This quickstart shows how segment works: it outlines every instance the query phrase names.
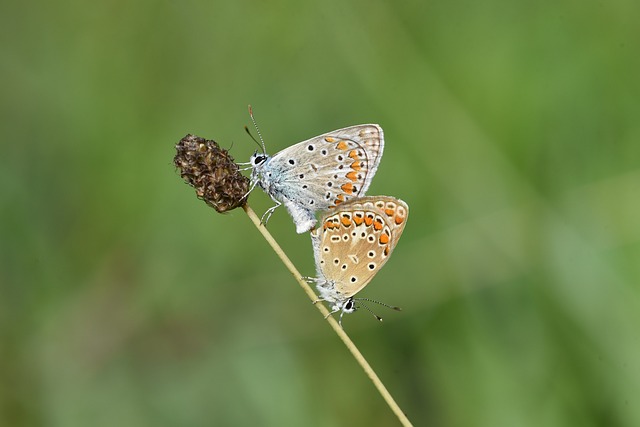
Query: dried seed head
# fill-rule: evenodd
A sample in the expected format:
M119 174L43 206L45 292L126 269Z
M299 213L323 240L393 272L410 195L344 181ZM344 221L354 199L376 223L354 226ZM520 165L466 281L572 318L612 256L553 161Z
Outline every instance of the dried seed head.
M174 165L180 169L181 176L188 183L195 188L197 197L203 200L217 211L221 213L234 209L245 204L246 200L245 196L249 187L249 179L241 174L238 166L227 150L220 148L217 142L189 134L180 140L176 147L177 152L174 158Z

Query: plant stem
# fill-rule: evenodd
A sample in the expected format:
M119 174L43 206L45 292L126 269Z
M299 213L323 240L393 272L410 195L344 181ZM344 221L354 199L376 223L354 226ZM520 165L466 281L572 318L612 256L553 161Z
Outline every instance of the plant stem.
M378 390L390 408L395 414L403 426L410 426L412 425L395 401L375 372L341 326L329 313L328 309L321 303L314 304L326 319L335 332L343 342ZM254 212L246 203L243 208L251 220L275 252L295 278L298 283L313 302L317 302L318 298L313 290L307 282L303 280L301 275L281 248Z

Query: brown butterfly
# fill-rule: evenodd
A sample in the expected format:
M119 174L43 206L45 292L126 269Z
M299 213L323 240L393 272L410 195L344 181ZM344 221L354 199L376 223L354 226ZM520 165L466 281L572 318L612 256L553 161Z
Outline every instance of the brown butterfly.
M340 321L343 314L353 312L356 308L354 296L368 284L387 261L396 245L404 229L408 215L408 205L401 200L386 196L370 196L350 200L328 211L321 219L321 226L311 232L316 268L318 277L306 279L316 284L321 300L329 303L332 314L341 310Z

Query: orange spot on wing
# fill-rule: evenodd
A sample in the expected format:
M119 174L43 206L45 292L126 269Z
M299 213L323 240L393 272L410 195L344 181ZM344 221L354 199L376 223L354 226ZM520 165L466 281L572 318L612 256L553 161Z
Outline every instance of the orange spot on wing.
M381 219L380 218L376 218L373 224L374 229L378 231L382 229L383 227L383 223Z
M330 143L335 141L335 138L331 137L327 137L326 136L325 141Z
M389 243L389 235L382 233L379 239L380 244L385 244L385 245ZM385 251L386 253L386 248Z
M337 149L342 150L346 150L348 147L346 142L344 141L340 141L336 146Z
M356 225L361 225L364 220L364 218L360 215L354 215L353 220Z
M344 202L344 196L341 194L339 194L334 202L335 205L337 205L343 202Z
M386 209L385 210L385 214L388 216L392 216L394 214L395 210L393 209L388 208Z
M350 218L346 216L344 216L341 218L341 222L343 226L348 227L352 224L352 222Z
M354 161L350 166L350 168L356 171L357 171L361 170L362 166L362 162L358 161Z
M365 216L364 221L367 226L371 226L373 222L373 217L371 216Z
M341 186L341 188L344 192L348 194L352 194L353 192L353 187L352 183L346 183Z
M395 223L399 225L400 224L405 221L404 220L405 218L401 216L397 215L394 220L395 220Z
M349 179L353 181L357 181L357 173L354 171L352 171L348 173L347 172L346 177Z
M351 150L348 155L349 157L353 159L357 159L358 157L357 151L355 150Z

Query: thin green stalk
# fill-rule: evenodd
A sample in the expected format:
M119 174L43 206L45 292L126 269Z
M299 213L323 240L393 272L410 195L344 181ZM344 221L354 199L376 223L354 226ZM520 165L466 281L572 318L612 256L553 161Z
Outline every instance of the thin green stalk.
M364 357L340 325L330 314L328 310L322 303L314 304L327 320L330 325L343 342L378 390L390 408L395 414L403 426L413 426ZM303 280L301 275L281 248L266 228L260 222L260 220L252 209L246 203L243 208L251 220L291 273L295 279L312 301L317 301L318 298L313 290L306 281Z

